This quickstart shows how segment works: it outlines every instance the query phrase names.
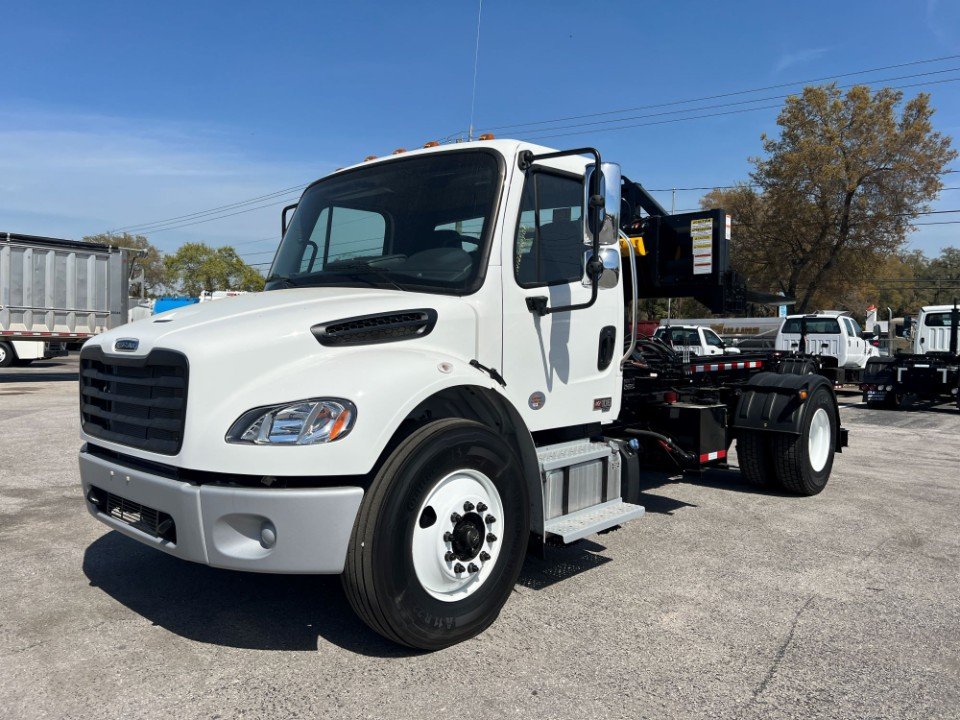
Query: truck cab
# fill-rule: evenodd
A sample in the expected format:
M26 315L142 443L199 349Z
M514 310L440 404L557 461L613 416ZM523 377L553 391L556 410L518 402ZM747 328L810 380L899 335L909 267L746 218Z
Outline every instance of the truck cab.
M852 369L863 369L870 358L879 356L879 349L872 344L870 334L863 331L855 320L845 311L824 311L816 313L803 315L792 315L785 318L778 331L775 344L776 350L784 352L799 352L831 359L829 363L833 368ZM801 348L801 339L805 335L805 344Z
M916 319L912 341L914 354L921 355L932 353L951 353L951 319L954 305L935 305L922 307Z
M698 356L707 356L731 354L740 354L740 349L727 345L725 341L710 328L696 325L662 325L656 330L654 337L670 345L676 350Z
M282 237L263 292L182 307L103 334L85 344L80 358L81 479L88 512L118 532L184 560L251 572L340 573L350 605L371 628L402 645L434 650L470 638L491 624L511 593L527 550L541 554L547 541L569 543L642 516L641 468L673 474L724 463L731 442L741 443L743 474L805 496L822 492L845 438L832 389L821 377L760 373L738 387L703 381L668 347L624 333L637 325L637 297L689 295L720 304L728 267L722 210L670 216L593 147L559 151L517 141L487 140L398 152L340 170L308 186L296 206L283 211Z

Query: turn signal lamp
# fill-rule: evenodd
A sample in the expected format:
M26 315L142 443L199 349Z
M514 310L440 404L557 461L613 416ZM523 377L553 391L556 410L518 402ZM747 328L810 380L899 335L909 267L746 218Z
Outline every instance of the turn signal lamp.
M485 141L494 140L496 136L492 133L483 133L485 134L481 134L478 138L479 141Z
M801 401L805 401L809 396L809 394L807 390L806 389L802 389L798 391L798 396Z

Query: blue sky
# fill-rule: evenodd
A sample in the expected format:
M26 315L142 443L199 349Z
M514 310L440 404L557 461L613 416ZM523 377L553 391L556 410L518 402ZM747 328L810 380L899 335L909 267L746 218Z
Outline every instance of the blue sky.
M0 74L0 230L73 237L222 206L302 184L347 163L465 131L470 121L477 1L383 3L255 2L65 2L21 3L0 1L4 46ZM477 129L667 103L960 53L960 3L940 1L806 2L583 2L486 0L483 7L475 117ZM714 117L612 130L610 124L568 129L580 133L542 141L557 146L594 144L650 189L723 185L747 178L749 156L760 153L760 133L775 133L776 109L752 109L783 102L775 100L719 109L744 111ZM172 250L186 240L233 245L252 262L267 261L277 238L279 209L294 192L237 209L260 208L213 221L147 234L161 249ZM960 141L960 81L907 89L932 93L936 128ZM913 234L911 244L931 254L958 241L960 225L931 225ZM960 78L960 58L866 75L867 80L958 68L951 72L891 84ZM786 88L683 106L691 107L782 95ZM497 128L497 137L550 135L545 130ZM960 208L960 189L943 192L935 207ZM677 209L696 207L701 191L677 192ZM630 116L675 110L675 106L625 113ZM558 123L564 125L621 117L611 115ZM960 188L960 173L946 176L945 185ZM681 117L666 114L632 124ZM960 214L928 218L960 220ZM658 196L669 207L668 191Z

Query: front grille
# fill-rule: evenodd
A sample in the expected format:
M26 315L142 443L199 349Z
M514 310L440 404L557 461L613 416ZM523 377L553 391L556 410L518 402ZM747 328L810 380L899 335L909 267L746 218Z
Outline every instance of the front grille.
M180 353L166 350L154 350L144 358L117 358L105 356L100 347L89 347L82 350L80 362L80 395L82 428L87 434L105 440L165 455L177 455L183 441L188 379L188 366L186 357Z
M172 517L168 514L113 494L92 485L87 495L87 500L92 504L103 514L118 520L150 536L176 544L176 528Z
M436 324L437 314L434 309L419 309L415 310L374 314L345 319L314 326L311 330L320 344L327 346L349 346L382 343L422 337L430 333Z

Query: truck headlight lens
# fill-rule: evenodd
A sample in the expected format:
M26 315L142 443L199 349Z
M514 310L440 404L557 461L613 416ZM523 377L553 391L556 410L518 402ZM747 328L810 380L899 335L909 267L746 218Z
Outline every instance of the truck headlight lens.
M308 445L332 442L346 436L353 426L356 416L356 408L350 401L334 398L320 398L273 406L256 408L245 413L232 426L224 439L231 443L266 445Z

